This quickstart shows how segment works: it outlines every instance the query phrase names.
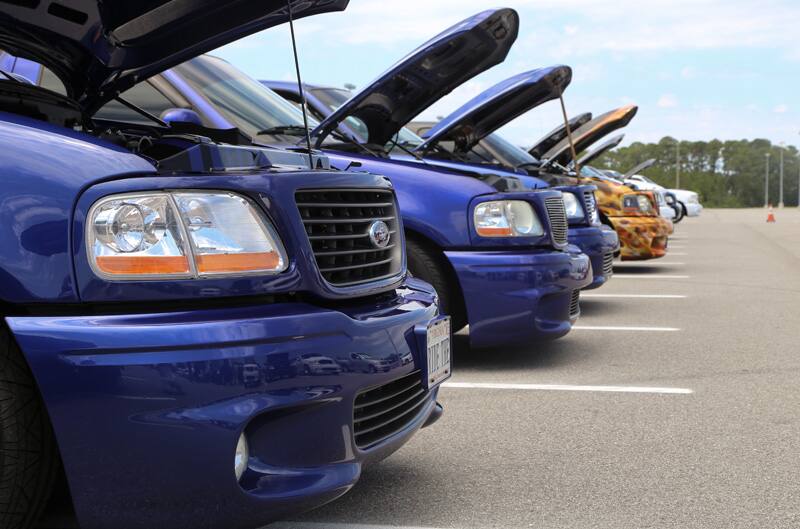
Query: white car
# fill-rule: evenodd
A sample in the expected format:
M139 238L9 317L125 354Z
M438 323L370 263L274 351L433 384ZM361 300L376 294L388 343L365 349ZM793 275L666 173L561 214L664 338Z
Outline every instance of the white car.
M666 189L660 186L645 176L636 174L629 177L628 180L643 189L649 190L655 187L673 194L676 198L678 207L682 208L682 212L677 212L681 216L685 215L691 217L699 216L704 207L699 203L699 198L698 194L692 191L680 189Z

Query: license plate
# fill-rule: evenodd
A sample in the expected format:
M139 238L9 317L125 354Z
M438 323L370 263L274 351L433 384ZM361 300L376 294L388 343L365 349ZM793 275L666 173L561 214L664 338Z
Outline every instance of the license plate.
M444 317L433 321L428 324L426 332L426 349L427 369L426 386L430 390L451 376L451 326L449 317Z

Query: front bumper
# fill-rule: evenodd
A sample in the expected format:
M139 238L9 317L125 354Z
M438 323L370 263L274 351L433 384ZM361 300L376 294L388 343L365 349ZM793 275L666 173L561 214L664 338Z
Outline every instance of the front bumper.
M587 226L585 227L570 227L568 234L569 242L579 247L583 253L587 255L591 262L593 281L583 289L585 290L598 288L607 282L613 274L613 262L614 254L619 251L619 240L615 231L606 226Z
M663 257L667 252L668 237L672 230L672 222L661 217L608 217L619 237L622 260L642 260Z
M685 211L686 216L693 217L699 216L703 210L703 206L698 203L686 203L682 205L684 205Z
M85 529L204 528L247 529L322 505L346 492L358 480L363 464L386 457L407 441L420 428L440 415L434 389L393 434L362 450L353 437L354 399L360 391L390 382L423 368L414 335L414 326L436 317L435 293L425 284L411 279L394 297L338 311L300 302L167 313L87 316L10 317L6 320L35 375L51 418L81 527ZM340 372L322 375L302 371L302 358L322 355L343 362L356 352L378 361L413 356L413 362L393 362L395 368L382 373ZM234 477L234 448L243 430L250 441L251 464L240 484ZM256 364L261 380L253 380Z
M570 311L572 295L592 282L592 273L589 258L572 244L567 251L543 250L511 251L449 251L445 252L457 275L464 297L470 329L470 342L475 348L503 344L520 344L529 342L556 339L568 333L578 314Z

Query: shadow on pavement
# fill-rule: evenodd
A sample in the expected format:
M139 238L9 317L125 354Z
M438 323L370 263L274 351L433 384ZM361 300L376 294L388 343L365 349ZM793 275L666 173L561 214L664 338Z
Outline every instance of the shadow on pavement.
M489 349L474 349L469 346L467 334L454 335L453 362L453 369L455 374L461 369L477 368L483 372L517 370L522 371L527 369L553 367L580 362L589 352L580 347L576 347L575 341L569 339L569 335L556 341L530 344L522 347L504 346L499 346Z

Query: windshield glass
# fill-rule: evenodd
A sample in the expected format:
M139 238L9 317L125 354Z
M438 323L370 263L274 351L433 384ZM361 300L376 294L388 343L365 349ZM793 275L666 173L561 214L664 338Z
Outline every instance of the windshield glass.
M352 96L352 92L346 89L330 88L317 88L309 90L332 112L336 110ZM387 149L396 144L406 147L415 147L423 143L422 139L408 128L402 127L395 136L392 141L387 144ZM357 134L362 142L368 141L368 130L365 124L357 118L350 116L344 120L347 127Z
M199 92L215 106L218 111L238 128L250 136L258 136L259 132L277 127L298 127L302 129L304 125L301 111L274 92L221 59L209 56L201 56L173 68ZM272 136L263 135L265 141L278 141ZM309 117L309 126L313 127L318 123Z
M496 133L492 133L485 138L480 142L493 156L500 163L515 167L525 164L539 164L538 160L526 151L512 143Z

